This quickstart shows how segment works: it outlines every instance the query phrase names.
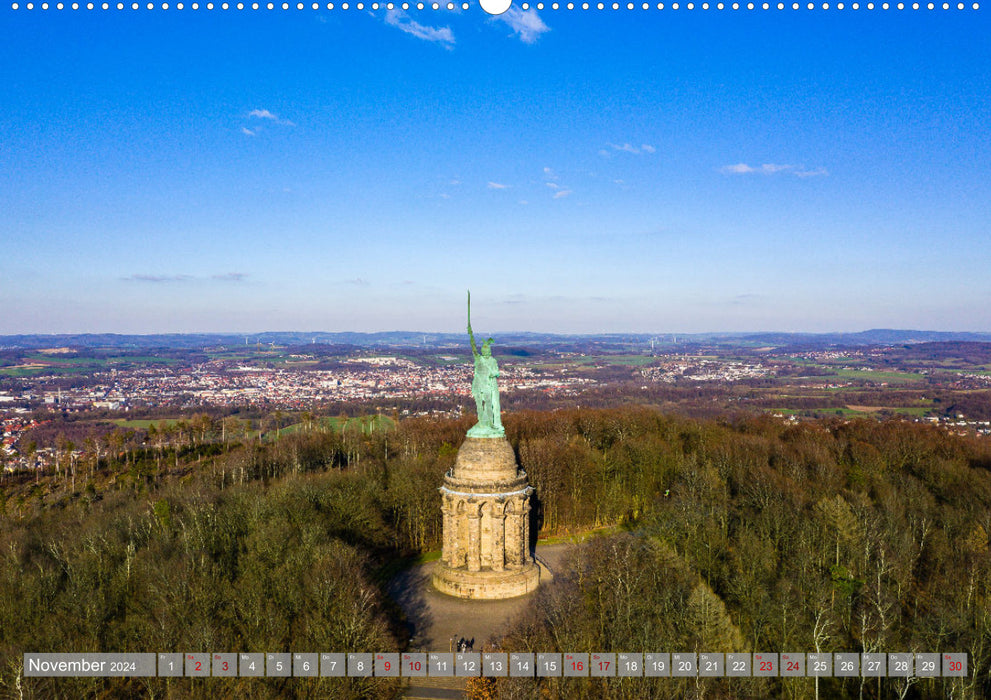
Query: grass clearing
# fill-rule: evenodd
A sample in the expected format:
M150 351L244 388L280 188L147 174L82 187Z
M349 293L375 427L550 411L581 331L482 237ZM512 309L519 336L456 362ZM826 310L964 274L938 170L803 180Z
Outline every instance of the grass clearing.
M25 360L43 365L56 367L60 366L83 365L92 365L101 362L95 358L83 357L62 357L57 355L35 354L25 356Z
M653 362L657 359L651 356L637 355L629 356L605 356L599 359L608 364L623 366L643 366Z
M153 356L118 356L116 357L109 357L104 360L93 360L107 364L119 364L128 363L151 364L161 364L172 365L177 364L181 361L176 358L161 357Z
M0 369L0 376L19 377L17 378L29 377L33 377L45 375L79 375L91 373L92 368L87 366L63 367L49 365L42 367L13 367Z
M780 408L766 409L768 413L789 416L805 416L809 414L817 414L840 415L848 417L864 417L872 415L872 412L859 410L848 407L823 406L821 407L796 409L788 408Z
M769 413L790 416L806 416L811 414L828 415L841 415L847 417L866 417L875 416L880 413L885 412L914 417L923 417L931 413L935 408L926 406L906 407L878 406L871 406L851 404L843 407L827 406L797 409L780 407L765 410Z
M835 372L836 376L851 379L857 379L865 381L896 383L914 383L923 381L925 377L924 375L912 372L847 370L841 369Z
M280 429L279 434L299 432L309 429L331 429L340 433L343 429L353 430L368 433L389 430L395 428L395 421L391 418L382 414L374 414L363 416L342 418L327 416L314 418L309 426L304 422L295 423Z
M11 367L0 369L0 375L14 377L23 377L36 376L40 374L46 373L51 369L48 367L40 367L32 366L28 367L22 366L14 366L16 367Z

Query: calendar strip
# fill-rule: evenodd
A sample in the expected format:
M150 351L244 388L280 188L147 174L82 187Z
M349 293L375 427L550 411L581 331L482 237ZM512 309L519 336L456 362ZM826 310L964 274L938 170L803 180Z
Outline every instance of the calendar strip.
M657 653L625 652L617 653L499 652L435 653L188 653L24 653L24 677L387 677L519 677L528 678L561 677L645 678L766 677L900 677L907 678L966 677L968 673L968 653L699 653L687 652Z

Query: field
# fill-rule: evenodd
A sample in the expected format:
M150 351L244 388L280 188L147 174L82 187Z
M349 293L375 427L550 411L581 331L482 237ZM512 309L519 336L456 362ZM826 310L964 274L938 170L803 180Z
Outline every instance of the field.
M353 417L322 417L315 420L312 426L308 426L306 422L295 423L279 430L283 434L312 429L329 429L339 433L346 429L350 431L359 431L363 433L371 433L395 428L395 421L387 416L379 414Z
M115 368L138 366L176 366L182 361L178 358L153 355L121 355L105 357L97 356L66 357L39 353L21 356L19 364L0 368L0 376L19 377L27 377L45 375L58 375L73 376Z
M811 414L822 415L834 415L847 417L862 418L873 416L883 412L912 417L923 417L932 412L931 408L917 407L893 407L848 405L843 407L825 406L801 409L787 408L779 408L767 409L768 413L790 416L802 416Z
M835 376L842 378L851 379L868 382L909 383L919 383L925 380L925 376L921 374L913 372L885 371L840 369L835 371Z

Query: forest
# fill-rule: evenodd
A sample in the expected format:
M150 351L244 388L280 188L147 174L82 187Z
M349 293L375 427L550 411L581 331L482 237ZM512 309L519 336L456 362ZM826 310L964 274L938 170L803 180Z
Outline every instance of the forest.
M533 596L522 616L488 644L512 651L967 652L970 674L960 679L575 679L503 680L472 685L474 697L523 698L547 698L760 697L801 698L979 698L991 695L991 440L906 421L833 418L792 422L766 417L706 418L628 406L602 409L520 410L505 414L507 435L536 492L534 535L579 535L601 530L574 547L562 573ZM0 498L0 697L297 697L392 698L402 687L391 679L88 679L23 678L25 651L401 651L409 637L401 613L384 591L397 570L440 549L441 517L437 489L472 419L409 418L376 427L359 421L300 420L292 430L237 431L204 413L177 429L163 424L116 438L86 464L68 464L56 473L4 478Z

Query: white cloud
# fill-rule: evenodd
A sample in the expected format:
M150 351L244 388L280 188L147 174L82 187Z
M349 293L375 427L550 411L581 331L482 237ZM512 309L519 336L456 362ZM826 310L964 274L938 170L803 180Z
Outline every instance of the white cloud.
M645 153L652 154L656 152L656 148L649 144L643 144L638 147L628 143L623 143L622 145L611 143L606 144L613 150L638 155ZM610 152L604 149L599 151L599 155L608 156Z
M248 274L239 272L229 272L231 273L217 274L211 275L211 279L219 281L234 282L244 282Z
M723 166L720 170L724 173L731 174L743 174L755 172L755 169L744 163L737 163L739 164Z
M514 6L494 19L505 22L523 43L532 44L536 42L540 35L550 30L533 9L523 11Z
M183 283L192 282L199 283L205 280L205 278L187 274L144 274L138 273L122 278L124 281L148 283ZM209 279L222 282L244 282L248 276L246 273L238 272L229 272L210 275Z
M243 134L251 136L255 136L256 132L252 130L245 127L242 127L241 131Z
M161 283L184 282L194 280L193 276L186 274L173 274L169 275L149 274L133 274L122 279L126 281L131 281L153 283Z
M491 189L500 190L509 188L510 186L505 184L489 181L487 184L488 188Z
M782 171L793 170L793 165L769 164L763 164L761 167L761 171L766 174L773 174Z
M413 36L428 41L438 43L449 49L453 48L455 41L453 33L449 27L437 28L424 25L410 19L406 13L398 10L388 10L385 16L385 23Z
M798 177L802 178L820 176L828 176L828 170L825 168L818 168L814 170L796 170L794 174Z
M267 109L255 109L248 112L248 117L269 120L284 126L295 126L294 122L287 120L281 119Z
M782 172L786 172L801 178L828 175L828 171L824 168L820 168L812 170L808 170L801 166L797 166L786 164L765 163L759 166L752 166L742 162L737 164L722 166L719 171L726 174L745 174L760 173L766 175L772 175Z
M620 151L627 152L633 154L639 154L640 150L628 143L624 143L623 145L618 145L609 143L609 146L615 150Z
M560 199L569 196L573 191L566 186L562 185L557 182L559 178L556 172L551 167L544 167L543 172L545 180L544 185L553 191L553 199Z

